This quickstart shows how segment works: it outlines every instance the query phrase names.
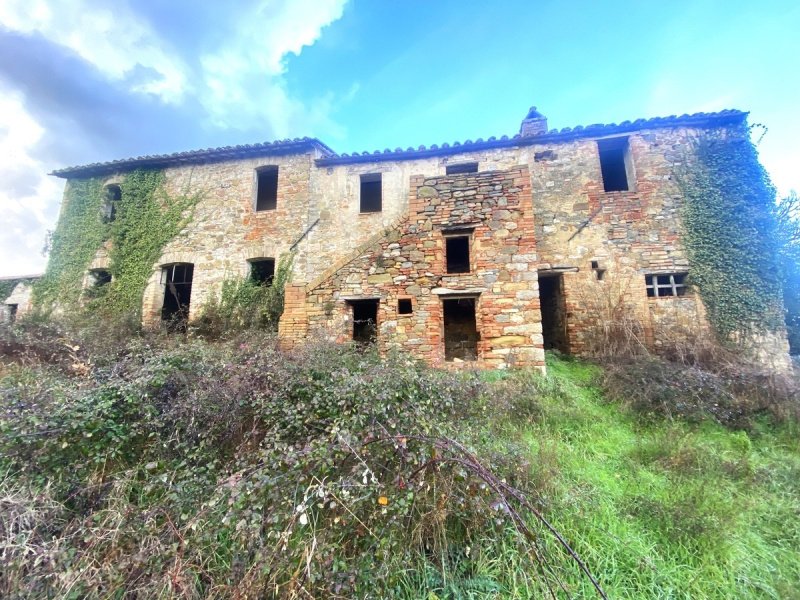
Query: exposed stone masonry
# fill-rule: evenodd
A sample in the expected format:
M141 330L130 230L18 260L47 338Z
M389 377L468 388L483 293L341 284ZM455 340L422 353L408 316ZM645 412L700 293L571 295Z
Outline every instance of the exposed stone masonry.
M693 144L705 136L739 135L747 113L732 111L547 131L547 119L534 108L525 116L518 137L340 156L317 140L304 139L104 163L62 170L56 174L69 178L104 175L108 184L118 182L127 169L164 167L169 192L202 194L191 222L166 248L154 268L143 298L143 321L151 325L159 322L165 289L160 277L162 266L181 261L195 265L189 319L200 316L204 304L219 294L224 280L248 275L251 258L280 258L292 251L294 267L278 332L286 345L323 337L342 342L352 338L352 302L368 299L379 300L377 344L384 353L394 346L437 365L444 362L443 301L459 296L475 298L478 366L543 365L542 315L538 277L548 277L544 304L558 322L546 329L563 350L580 354L591 350L609 319L623 314L638 327L643 343L654 349L665 347L682 334L699 332L707 325L699 296L647 298L645 275L688 272L690 268L681 241L681 194L675 180L680 170L691 166ZM598 143L610 139L624 149L628 190L605 192ZM444 237L456 226L470 227L470 273L446 274ZM278 166L277 209L255 212L256 168ZM361 214L359 196L361 175L381 176L382 211ZM789 345L781 332L756 340L758 356L770 364L785 364ZM478 162L478 173L446 175L447 165ZM90 268L106 268L108 248L100 248ZM412 314L398 314L398 299L411 299Z
M305 288L297 286L289 290L280 336L299 340L307 336L343 342L352 337L352 311L347 301L362 298L379 298L378 341L382 351L396 347L436 365L444 362L443 299L475 297L479 336L477 364L492 367L519 366L543 366L544 358L538 298L537 264L528 169L523 165L510 170L434 177L414 176L410 180L409 216L364 249L356 258ZM446 270L445 236L454 232L470 235L470 269L468 273L448 274ZM413 313L406 315L397 314L399 299L411 299Z

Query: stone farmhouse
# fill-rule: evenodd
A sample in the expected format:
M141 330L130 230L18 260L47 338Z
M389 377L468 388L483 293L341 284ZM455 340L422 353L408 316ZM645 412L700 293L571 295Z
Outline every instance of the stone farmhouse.
M702 301L685 283L689 266L681 241L681 195L675 175L690 163L693 143L705 136L741 136L745 130L747 113L734 110L553 130L534 107L523 120L518 135L412 148L339 155L318 139L306 138L127 159L62 169L53 174L68 180L100 176L106 185L112 219L114 203L125 201L118 184L133 169L163 169L169 190L195 189L204 192L190 224L165 247L141 298L145 326L180 316L193 320L229 277L251 277L269 283L282 256L293 255L293 270L285 291L285 307L278 334L286 346L319 339L376 343L383 353L396 348L436 365L465 364L494 368L517 366L544 368L545 348L578 354L590 351L607 319L622 316L635 323L643 343L655 349L705 325ZM86 286L101 285L110 280L108 249L103 247L88 266ZM786 354L785 339L764 339L762 355L781 361Z

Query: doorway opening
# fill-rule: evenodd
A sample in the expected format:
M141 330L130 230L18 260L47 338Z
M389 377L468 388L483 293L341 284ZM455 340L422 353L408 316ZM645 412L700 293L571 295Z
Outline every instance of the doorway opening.
M542 329L545 350L557 350L566 354L569 349L567 335L566 307L563 290L563 274L555 275L540 275L538 280L541 311Z
M163 266L161 281L165 288L164 297L161 314L162 321L166 322L170 331L185 331L188 320L193 277L193 264L184 263Z
M379 299L367 299L363 300L355 300L348 302L352 305L353 321L352 339L358 344L367 345L374 344L377 339L377 331Z
M479 335L476 323L476 297L463 297L443 300L445 356L445 360L450 362L473 361L477 360Z

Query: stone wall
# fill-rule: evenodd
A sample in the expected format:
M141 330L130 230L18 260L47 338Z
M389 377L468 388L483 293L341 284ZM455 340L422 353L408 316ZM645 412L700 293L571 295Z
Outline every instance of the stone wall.
M267 257L277 259L293 250L294 269L286 298L287 311L280 325L280 334L289 344L323 328L332 339L347 339L347 297L374 294L381 296L381 334L433 362L441 361L442 290L479 294L478 309L482 316L480 348L482 364L509 365L520 352L526 365L540 362L539 340L530 348L516 339L501 340L508 348L489 344L487 334L497 339L515 335L513 327L521 327L525 335L540 335L539 321L536 273L558 275L564 296L565 346L572 353L589 352L597 333L619 306L640 327L641 342L653 349L671 342L684 323L705 322L699 297L648 299L645 287L646 273L685 273L689 266L681 244L681 196L675 180L677 172L690 162L693 142L702 136L719 134L719 130L680 126L642 129L627 134L630 159L630 191L604 192L597 139L583 136L540 143L533 137L518 144L492 148L453 147L438 155L389 160L382 158L318 165L319 151L194 164L166 169L167 186L172 193L202 193L192 221L166 248L154 268L143 298L143 321L149 325L158 322L164 295L159 267L176 261L195 264L190 318L197 318L206 302L218 294L224 279L248 274L248 259ZM493 230L482 215L473 237L476 252L501 246L524 230L531 240L516 240L534 251L514 267L485 264L467 278L442 275L442 231L453 217L455 197L433 204L446 196L444 186L465 185L479 195L479 178L511 173L526 180L519 191L505 195L519 199L519 193L528 194L527 204L511 216L499 219L509 225ZM511 319L489 299L498 293L507 300L512 290L495 291L496 282L475 280L479 270L491 279L493 270L513 273L512 279L499 284L525 285L517 291L535 296ZM255 212L255 169L271 165L279 168L277 209ZM382 212L362 214L359 209L360 175L382 173ZM478 162L479 175L445 176L447 164ZM415 305L413 315L397 315L396 299L409 296ZM783 354L785 344L764 341L763 355ZM92 264L95 269L107 266L107 248L101 249ZM395 263L402 258L395 274L378 263ZM436 197L419 197L422 188L434 189ZM417 222L432 205L438 208L422 222Z
M8 297L4 299L0 305L0 322L9 322L16 318L22 317L31 311L32 305L31 301L33 280L28 279L17 283Z
M160 280L160 266L181 261L194 264L190 319L196 318L208 300L218 295L224 279L245 276L249 273L249 258L273 258L277 261L298 241L309 226L310 185L310 171L314 157L309 153L220 162L166 169L167 191L172 194L199 193L201 198L195 209L193 218L184 230L166 246L160 260L155 264L144 294L143 321L147 324L158 323L164 295L164 287ZM256 169L264 166L278 166L278 200L275 210L255 211ZM296 265L297 273L304 273L303 257L299 257Z
M478 333L477 365L490 367L525 366L543 367L544 361L538 299L537 262L528 171L525 165L508 170L433 177L414 175L410 180L408 217L333 266L303 291L297 287L289 291L281 331L282 337L325 339L343 343L353 338L352 301L378 299L378 344L382 353L397 347L432 364L444 364L443 302L449 299L475 298ZM446 235L470 235L470 272L448 275L446 265ZM399 299L411 300L412 314L398 314ZM305 302L298 301L305 292Z

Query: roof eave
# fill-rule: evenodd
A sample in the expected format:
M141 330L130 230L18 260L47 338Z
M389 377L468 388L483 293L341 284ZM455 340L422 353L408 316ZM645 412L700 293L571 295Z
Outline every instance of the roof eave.
M265 156L308 152L315 149L320 151L325 156L336 155L332 149L316 138L299 138L299 139L260 144L232 146L162 155L145 156L100 163L96 163L54 170L49 175L66 179L103 175L107 175L139 169L153 169L192 164Z

